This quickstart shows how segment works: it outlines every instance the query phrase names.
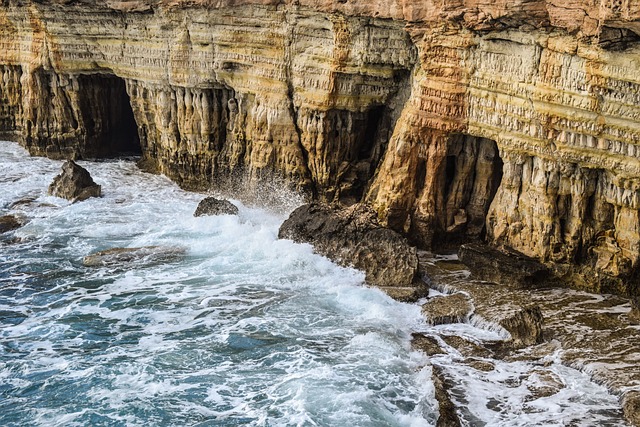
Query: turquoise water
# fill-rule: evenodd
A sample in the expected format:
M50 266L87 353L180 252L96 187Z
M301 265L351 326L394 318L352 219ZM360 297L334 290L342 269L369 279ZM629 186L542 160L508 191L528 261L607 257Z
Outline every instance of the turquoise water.
M182 191L166 178L140 172L131 161L82 163L103 188L104 197L74 204L46 195L47 186L60 169L61 162L29 157L17 144L0 142L0 215L15 213L30 221L22 229L0 236L0 426L432 426L437 416L429 358L410 348L410 332L418 330L434 334L458 334L477 341L499 339L503 333L470 325L428 327L421 316L419 305L397 303L378 290L363 287L363 274L337 266L312 252L311 247L277 239L277 230L289 210L301 202L293 195L283 193L281 214L239 203L240 215L194 218L192 214L202 196ZM534 367L523 362L494 361L496 370L482 373L460 362L464 358L452 351L433 360L447 372L465 423L475 426L552 425L621 425L618 400L579 372L552 361L548 362L564 386L560 394L531 400L522 381ZM112 267L84 268L82 257L99 250L154 245L184 248L184 258L164 264L137 263Z

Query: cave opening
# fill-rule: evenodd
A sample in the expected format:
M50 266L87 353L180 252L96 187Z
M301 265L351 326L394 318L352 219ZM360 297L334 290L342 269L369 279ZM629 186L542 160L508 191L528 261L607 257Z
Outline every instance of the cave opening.
M443 168L442 191L443 199L443 206L440 227L435 237L439 240L451 244L458 244L468 241L484 241L486 234L486 217L490 206L495 196L502 179L503 162L499 154L497 143L489 139L463 134L456 134L450 138L447 148L447 154Z
M95 74L78 76L78 85L80 93L80 113L86 137L86 143L84 157L103 158L109 158L127 156L138 156L142 154L140 138L125 80L114 75Z

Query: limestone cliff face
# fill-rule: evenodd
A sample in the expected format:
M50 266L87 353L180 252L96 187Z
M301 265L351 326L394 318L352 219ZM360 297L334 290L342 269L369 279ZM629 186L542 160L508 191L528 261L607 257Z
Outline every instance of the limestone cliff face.
M0 5L0 133L18 139L34 154L60 158L91 158L140 149L145 166L174 178L185 187L203 189L220 184L240 173L257 180L277 175L327 201L350 203L363 201L373 205L383 223L406 234L425 248L477 238L508 247L553 264L558 272L582 288L636 294L640 256L640 4L608 0L581 2L565 0L426 0L140 0L136 1L2 0Z

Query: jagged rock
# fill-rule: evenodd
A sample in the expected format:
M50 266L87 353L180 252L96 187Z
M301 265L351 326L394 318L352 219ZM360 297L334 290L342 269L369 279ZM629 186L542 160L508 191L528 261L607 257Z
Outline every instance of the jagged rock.
M439 416L435 427L459 427L462 425L456 411L455 407L447 390L446 379L441 369L436 366L432 366L432 379L434 384L436 401L437 399L439 406Z
M465 321L473 311L473 306L468 296L462 293L456 293L451 295L439 296L432 298L426 303L422 305L422 312L430 323L434 325L452 323L457 323Z
M0 234L14 230L21 227L24 224L22 220L14 215L7 215L3 216L0 216Z
M386 287L412 287L420 284L416 279L418 264L416 249L409 244L406 239L395 232L379 225L373 212L366 205L356 205L343 209L333 209L323 204L311 203L297 208L282 225L279 231L279 238L291 239L297 242L311 243L317 252L345 266L352 266L364 271L369 284Z
M640 324L640 297L634 297L631 301L631 308L628 318L629 316L629 321L633 324Z
M74 201L80 201L85 200L91 197L101 197L101 186L96 184L91 177L88 171L71 160L67 160L63 165L61 174L55 177L48 190L48 194Z
M170 262L175 261L183 257L186 251L183 247L159 246L147 246L149 247L127 248L114 248L94 253L84 257L82 261L83 265L90 267L113 266L120 266L135 263L146 265Z
M203 216L216 215L238 215L238 208L232 203L227 200L223 200L217 199L213 197L207 197L200 202L194 214L195 217Z
M413 333L411 342L413 347L422 351L429 356L432 356L440 354L446 354L446 351L442 348L437 340L433 337L425 335L421 333Z
M543 336L542 336L544 320L540 307L536 305L521 308L499 319L492 319L493 321L497 320L497 323L508 331L511 336L509 343L512 348L520 348L530 346L542 342Z
M539 262L516 251L505 248L501 250L480 244L467 244L461 246L458 252L459 260L466 265L475 277L480 279L511 286L525 288L552 284L553 276L550 270L544 265Z
M623 408L625 416L630 423L635 426L640 426L640 391L636 390L632 390L625 393L622 399Z

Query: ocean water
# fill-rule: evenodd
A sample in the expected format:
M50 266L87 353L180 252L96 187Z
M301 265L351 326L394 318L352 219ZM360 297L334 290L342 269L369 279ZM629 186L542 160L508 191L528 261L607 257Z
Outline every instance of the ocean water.
M339 267L312 252L312 247L277 239L277 229L287 214L238 204L239 216L192 217L201 195L183 191L165 177L140 172L133 161L80 162L103 188L104 196L75 204L45 195L48 186L63 162L30 157L17 144L0 142L0 215L17 214L29 222L22 228L0 236L0 426L434 426L437 418L431 363L439 365L450 379L454 397L467 426L559 426L622 425L617 398L578 371L562 366L553 354L546 365L560 391L549 396L532 397L531 390L545 381L537 366L524 362L491 361L496 367L489 373L469 367L455 349L432 359L410 347L411 333L418 330L435 336L460 335L476 341L501 339L505 333L496 328L465 324L430 328L421 316L419 305L395 302L378 290L364 286L361 272ZM184 257L165 263L138 262L106 267L84 267L81 259L92 252L117 247L166 246L183 248ZM295 195L282 194L282 206L291 210L299 201Z

